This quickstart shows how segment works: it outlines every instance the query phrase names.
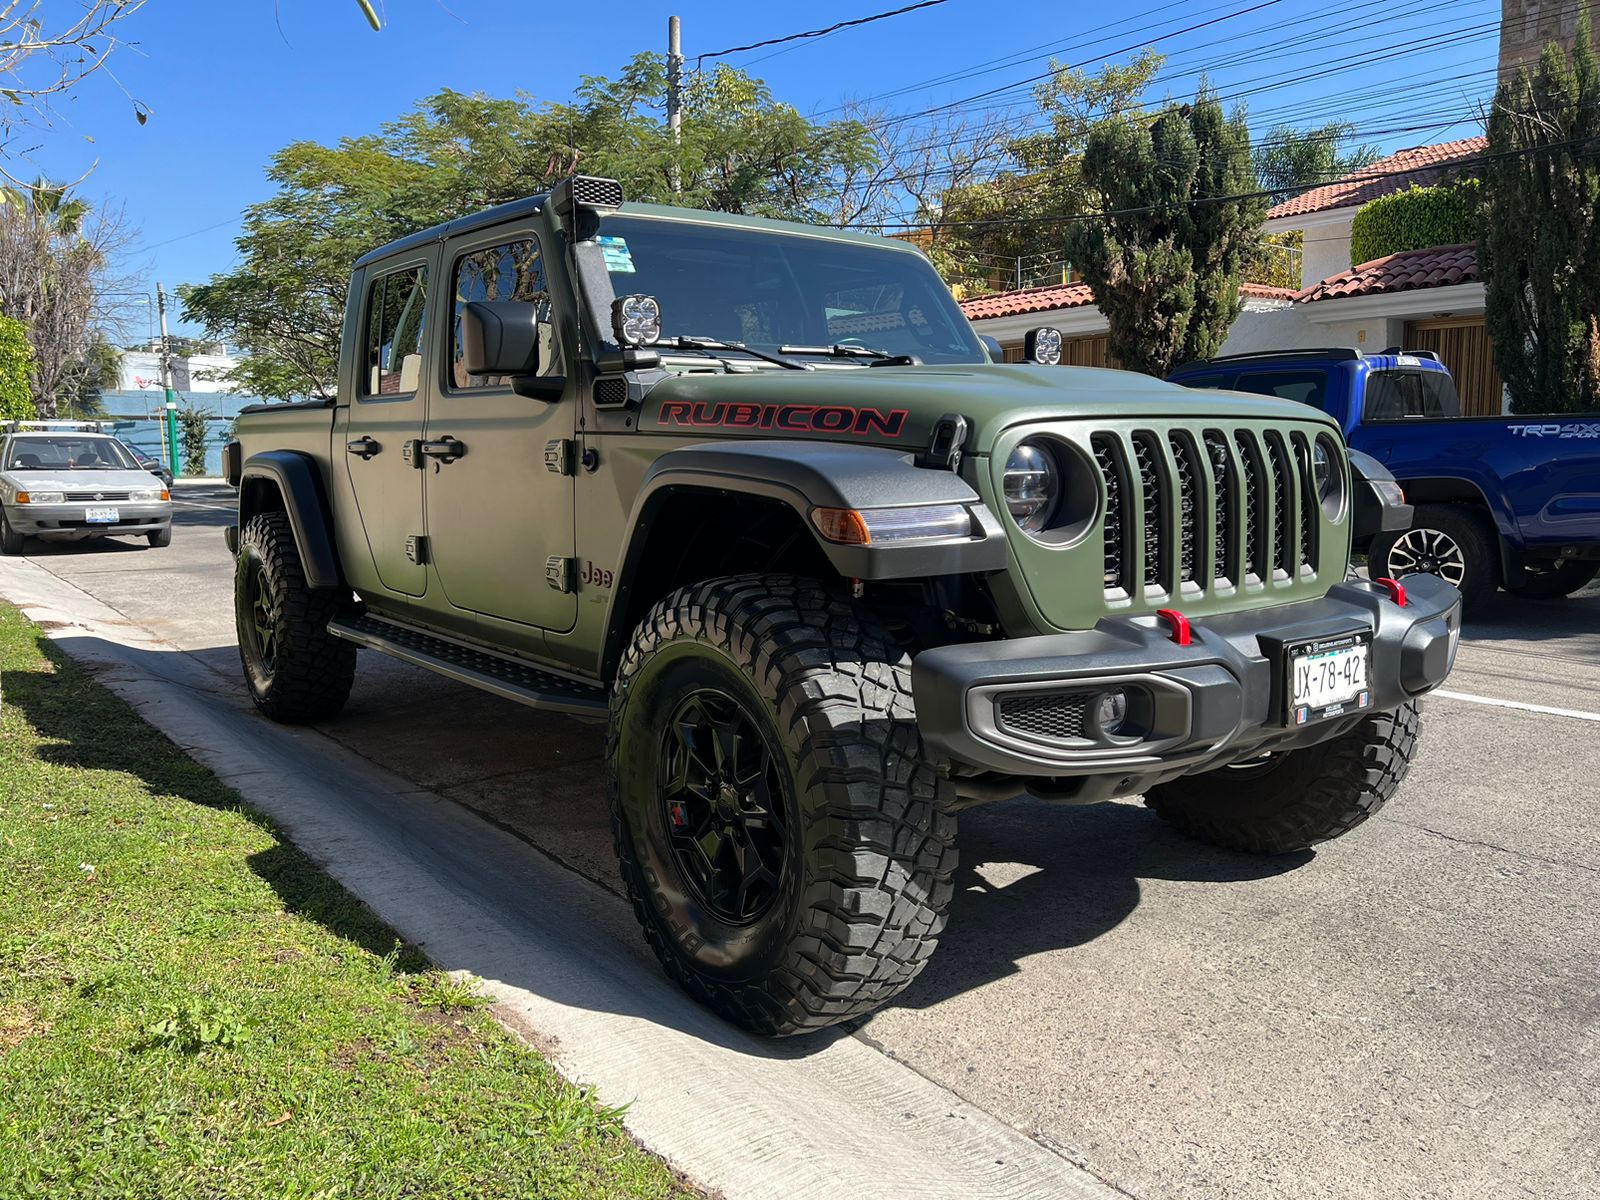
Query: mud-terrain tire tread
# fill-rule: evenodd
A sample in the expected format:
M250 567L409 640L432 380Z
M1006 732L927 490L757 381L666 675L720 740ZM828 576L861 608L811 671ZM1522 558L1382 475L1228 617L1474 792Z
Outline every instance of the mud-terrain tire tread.
M1435 528L1449 536L1462 550L1466 571L1461 589L1464 612L1475 613L1493 597L1502 583L1497 534L1484 516L1472 506L1460 503L1424 503L1416 506L1411 528ZM1377 534L1370 548L1369 569L1373 577L1385 576L1389 552L1408 530Z
M21 555L25 548L25 537L14 529L2 511L0 511L0 553L8 555Z
M288 724L313 722L335 716L347 701L355 676L357 647L328 633L327 626L338 613L343 597L336 589L313 589L307 582L287 514L275 511L256 514L244 526L240 533L241 563L246 546L256 548L274 585L282 589L283 628L271 685L265 694L252 684L249 689L257 708L272 720ZM249 681L251 668L244 649L244 630L240 630L241 661Z
M720 651L765 694L776 698L779 733L797 752L803 878L798 917L778 968L761 980L733 983L701 973L685 960L655 920L620 802L618 771L609 771L612 828L623 881L649 945L671 978L700 1002L750 1031L774 1037L804 1033L867 1013L901 992L923 969L937 944L953 892L957 857L953 787L925 761L913 707L909 658L869 614L820 582L796 577L753 575L710 580L672 593L657 603L643 620L622 657L612 694L606 759L614 766L632 682L654 650L676 640L691 638Z
M1186 834L1213 845L1249 853L1276 854L1298 852L1349 833L1376 813L1394 794L1408 772L1421 729L1420 703L1412 700L1393 712L1370 715L1347 733L1328 742L1288 752L1281 764L1259 777L1223 769L1182 778L1151 790L1144 801L1162 818Z

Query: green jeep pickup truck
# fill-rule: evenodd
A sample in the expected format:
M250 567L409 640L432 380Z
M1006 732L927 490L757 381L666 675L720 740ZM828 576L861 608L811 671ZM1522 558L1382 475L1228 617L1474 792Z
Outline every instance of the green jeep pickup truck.
M1180 829L1222 846L1269 853L1299 850L1351 830L1394 794L1416 749L1419 697L1447 677L1459 637L1459 594L1439 579L1347 580L1354 513L1394 501L1394 488L1353 474L1338 426L1294 402L1188 390L1129 373L1052 366L1052 330L1029 338L1033 364L997 363L923 256L903 242L771 221L626 203L615 182L577 176L538 196L417 233L367 254L353 267L336 402L249 408L225 457L238 493L236 604L242 666L255 703L276 721L325 721L345 703L362 646L533 706L609 723L610 807L622 877L649 942L673 979L730 1019L764 1034L800 1033L872 1010L915 979L936 944L952 896L957 810L1026 793L1071 805L1138 796Z

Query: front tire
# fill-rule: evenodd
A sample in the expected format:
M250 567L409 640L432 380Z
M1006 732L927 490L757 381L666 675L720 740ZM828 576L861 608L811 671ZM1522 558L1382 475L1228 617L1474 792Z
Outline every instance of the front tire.
M153 548L162 548L170 546L172 541L172 530L170 525L146 535L149 545Z
M286 514L266 511L251 518L241 529L235 576L236 625L241 661L253 701L266 716L281 723L304 723L330 718L342 709L353 684L357 647L328 633L327 626L338 611L342 596L335 590L309 587Z
M1476 512L1463 504L1418 504L1410 530L1376 535L1369 554L1369 572L1372 578L1388 577L1399 580L1410 574L1427 573L1442 577L1461 591L1464 611L1475 612L1497 591L1501 579L1494 532Z
M1176 828L1209 844L1251 853L1280 854L1300 851L1346 834L1377 812L1396 792L1414 756L1421 724L1419 703L1412 700L1394 712L1372 714L1343 735L1321 744L1276 754L1258 764L1241 764L1182 778L1151 790L1145 803Z
M7 555L22 555L25 545L25 537L14 529L5 515L3 509L0 509L0 553Z
M608 744L613 829L622 877L647 941L671 978L697 999L753 1033L782 1036L814 1030L870 1011L895 996L919 974L935 947L953 891L955 821L952 786L925 762L912 706L908 657L870 617L817 582L786 577L749 576L711 581L676 592L654 605L624 655L613 690Z

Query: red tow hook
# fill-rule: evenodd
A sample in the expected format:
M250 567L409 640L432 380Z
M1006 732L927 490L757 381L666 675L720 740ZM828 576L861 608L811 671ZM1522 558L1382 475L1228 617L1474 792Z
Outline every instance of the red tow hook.
M1157 610L1156 617L1168 625L1168 635L1175 644L1188 647L1192 642L1190 622L1182 613L1172 609Z
M1393 578L1381 577L1371 581L1386 591L1390 599L1399 607L1404 608L1408 603L1405 588L1401 583Z

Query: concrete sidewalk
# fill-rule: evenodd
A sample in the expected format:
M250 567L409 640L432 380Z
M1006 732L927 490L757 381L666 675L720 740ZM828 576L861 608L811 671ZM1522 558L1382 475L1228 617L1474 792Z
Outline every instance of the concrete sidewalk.
M605 1103L629 1103L627 1125L642 1141L703 1187L742 1198L1112 1197L1121 1194L1075 1164L854 1038L835 1034L794 1042L760 1042L717 1020L673 988L647 958L631 915L615 896L559 866L520 839L340 748L315 730L275 726L257 716L241 689L69 583L24 560L0 561L0 591L154 725L285 827L298 845L444 968L481 976L501 1018L535 1042L570 1078L595 1086Z

